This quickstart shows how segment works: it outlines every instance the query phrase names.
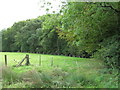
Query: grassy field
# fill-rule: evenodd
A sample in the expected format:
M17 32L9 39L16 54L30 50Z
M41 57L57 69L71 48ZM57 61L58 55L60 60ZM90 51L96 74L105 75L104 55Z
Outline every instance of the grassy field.
M116 75L116 73L117 71L112 72L112 75L109 71L104 65L104 63L99 60L82 58L72 57L63 56L51 55L36 54L28 53L22 53L4 52L0 52L0 59L3 66L3 87L6 88L43 88L41 87L48 88L65 88L63 87L71 88L69 87L76 88L117 88L118 86L118 78ZM14 67L13 66L18 64L25 56L27 54L29 54L30 58L30 62L31 64L30 66L26 66ZM4 67L4 55L7 55L8 63L8 67ZM41 65L39 65L39 61L41 58ZM50 65L53 64L52 66ZM10 75L11 73L11 77Z

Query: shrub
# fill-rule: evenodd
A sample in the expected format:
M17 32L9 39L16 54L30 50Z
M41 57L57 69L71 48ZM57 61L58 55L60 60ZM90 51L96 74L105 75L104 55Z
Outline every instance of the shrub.
M96 58L104 60L105 64L109 67L115 68L113 67L119 68L118 65L118 60L120 53L120 42L117 41L120 39L120 36L119 35L115 35L113 36L108 38L103 41L101 45L102 48L97 51L99 52L95 53L94 57L96 57Z

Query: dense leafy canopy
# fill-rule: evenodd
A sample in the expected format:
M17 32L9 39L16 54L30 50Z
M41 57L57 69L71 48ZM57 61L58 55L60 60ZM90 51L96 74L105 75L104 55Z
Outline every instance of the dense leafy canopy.
M120 47L119 49L120 44L118 40L119 38L120 40L120 29L118 21L119 19L120 11L118 7L119 3L101 2L97 3L89 2L70 2L66 4L68 5L64 5L64 9L63 7L58 14L49 14L41 16L35 19L25 20L27 21L21 21L16 23L11 27L6 30L3 30L2 33L3 51L10 51L31 52L36 52L50 54L59 54L75 56L84 57L88 57L93 56L100 59L105 61L110 66L118 66L118 59L120 51Z

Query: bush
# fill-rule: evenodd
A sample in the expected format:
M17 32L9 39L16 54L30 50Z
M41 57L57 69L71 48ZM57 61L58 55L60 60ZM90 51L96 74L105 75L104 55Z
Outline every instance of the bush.
M116 70L118 69L114 70L109 69L111 70L107 69L104 69L106 70L101 70L100 73L101 73L100 76L96 77L96 82L99 83L98 86L98 88L118 88L118 76L119 78L118 74L118 70Z
M113 36L108 38L103 41L101 45L102 48L97 51L99 52L95 53L94 57L96 57L96 58L104 60L104 62L105 62L107 66L111 68L111 67L114 68L114 67L118 68L118 60L120 53L120 42L117 41L120 40L120 36L119 35L115 35Z

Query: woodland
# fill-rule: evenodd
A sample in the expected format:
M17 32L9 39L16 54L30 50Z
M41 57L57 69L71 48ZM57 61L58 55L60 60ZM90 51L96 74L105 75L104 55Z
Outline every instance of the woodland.
M53 55L60 55L73 57L86 58L94 58L103 62L105 66L109 69L119 69L119 65L120 45L120 28L119 24L120 8L120 3L118 2L69 2L65 4L64 4L58 14L54 12L52 14L48 13L48 14L37 17L37 18L20 21L15 23L10 27L6 29L1 30L0 33L2 33L1 38L2 36L2 52L18 52L31 53L35 53ZM45 3L45 5L50 5L50 1L49 3ZM50 7L49 9L46 9L46 11L49 11Z

